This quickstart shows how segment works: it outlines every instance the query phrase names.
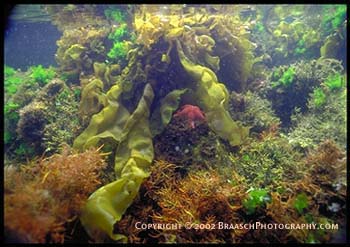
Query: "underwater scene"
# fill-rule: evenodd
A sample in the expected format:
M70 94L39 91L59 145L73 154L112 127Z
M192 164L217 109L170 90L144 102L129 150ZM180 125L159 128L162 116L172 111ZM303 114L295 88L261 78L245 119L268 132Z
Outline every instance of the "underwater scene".
M346 127L347 77L347 5L179 5L111 5L93 4L39 5L7 6L8 16L4 32L4 128L3 133L4 155L4 242L9 243L295 243L345 243L349 232L347 221L347 131Z

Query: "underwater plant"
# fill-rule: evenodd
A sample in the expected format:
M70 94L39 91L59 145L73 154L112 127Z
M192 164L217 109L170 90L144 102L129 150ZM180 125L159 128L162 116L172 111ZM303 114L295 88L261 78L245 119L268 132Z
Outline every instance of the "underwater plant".
M31 70L24 72L17 70L5 65L4 70L4 89L5 93L4 106L4 134L5 154L6 158L10 160L13 159L22 160L26 157L32 157L33 149L21 142L18 137L19 137L16 128L18 123L20 119L20 110L27 104L35 97L35 93L39 90L39 85L34 81L30 78Z
M121 39L125 38L128 34L127 24L125 23L121 23L119 27L114 30L114 32L111 32L108 36L109 39L115 41L121 40Z
M347 5L324 5L322 13L322 20L320 24L320 29L322 34L325 38L323 43L320 49L320 53L322 57L329 58L335 58L343 61L344 64L346 64L346 59L344 51L346 48L346 19Z
M269 202L270 198L268 195L268 192L264 189L252 189L248 191L248 195L247 198L243 201L243 205L246 210L247 214L253 214L256 210L257 208L262 206L267 202Z
M125 13L123 13L121 9L114 7L108 7L108 8L104 10L104 13L107 18L111 19L116 22L119 23L125 22L125 17L126 19Z
M347 5L323 5L322 8L323 14L321 24L320 23L323 33L324 31L326 35L333 31L339 28L344 22L346 18Z
M51 85L61 88L56 94L51 96L52 102L49 104L47 104L48 110L48 114L46 115L47 121L43 129L43 139L40 145L42 149L48 155L59 152L61 148L62 143L72 145L75 138L80 132L83 127L81 119L79 117L78 110L79 100L75 96L75 92L63 83L60 82L55 85Z
M253 140L241 146L241 148L238 154L228 154L233 163L233 168L238 174L246 179L247 183L250 183L253 188L264 188L271 191L276 185L283 181L293 181L301 176L303 168L303 164L301 160L302 154L295 151L287 138L279 134L277 130L272 129L264 131L253 141Z
M12 125L17 123L19 119L19 115L18 110L20 107L19 105L10 101L8 101L4 106L4 116L6 120L6 124L5 125L6 127L4 131L4 141L5 145L8 144L9 144L13 141L15 137L15 133L14 132L10 130L9 125Z
M313 150L307 158L307 162L311 165L311 172L315 174L321 174L313 177L314 182L326 190L337 191L337 196L344 198L341 200L344 200L346 184L347 184L346 177L346 160L344 159L345 155L344 149L339 147L333 140L329 139L325 140ZM327 197L331 201L331 196L329 193ZM319 200L325 200L325 198L320 197Z
M305 45L305 41L306 40L302 39L297 42L297 46L294 51L295 54L297 55L301 55L305 53L306 51Z
M45 68L38 66L35 80L34 69L25 73L4 67L5 78L19 77L21 82L7 82L9 92L5 97L5 128L4 135L12 155L6 167L5 192L6 236L28 242L92 242L164 243L313 242L328 242L334 233L307 229L260 230L236 228L240 224L251 223L257 217L262 224L337 223L344 228L346 188L345 164L346 144L345 89L344 61L330 59L333 45L341 48L343 25L334 22L336 38L322 39L325 33L319 32L322 7L287 6L187 5L114 5L72 5L46 6L52 21L62 32L56 55L58 66L52 79L47 79ZM138 222L161 225L178 224L183 226L174 229L142 229L135 227ZM42 154L41 159L22 166L12 157L30 158ZM103 150L107 163L89 155L94 150ZM75 151L61 149L63 143L72 144ZM220 224L229 225L228 229L217 229ZM213 231L199 227L215 226Z
M45 151L49 154L57 152L62 143L72 144L73 140L82 126L79 122L78 107L78 103L75 98L74 94L62 80L58 79L53 79L46 85L38 90L35 96L30 103L19 109L19 118L16 127L17 136L20 141L26 143L28 147L35 147L35 151L32 152L32 155L41 154Z
M340 219L345 212L342 207L345 203L345 199L346 177L345 173L346 167L343 158L344 153L331 141L326 141L320 144L317 149L308 154L304 162L308 168L303 172L303 176L298 179L291 182L281 182L284 189L277 192L271 192L271 202L266 205L266 214L272 217L273 220L280 223L297 222L309 223L313 222L318 224L328 222L332 222L335 218L324 208L329 208L330 203L336 201L340 204L334 210L333 214L337 214L336 218ZM287 235L293 237L299 242L308 242L312 240L319 242L325 242L329 241L332 233L331 231L324 232L317 232L313 230L307 230L305 231L290 231ZM342 219L341 227L344 227Z
M316 107L319 107L325 104L326 102L326 95L323 91L322 88L315 88L313 92L313 95L312 95L314 103Z
M16 71L14 68L10 67L11 66L4 65L4 75L5 77L9 77L14 75Z
M17 126L17 132L19 137L26 143L36 147L39 154L43 151L40 148L40 144L42 141L43 135L42 131L47 121L46 117L47 113L46 112L47 108L44 102L40 101L33 101L33 102L20 109L19 113L20 117Z
M273 52L271 53L273 61L275 59L275 63L284 64L286 59L295 61L299 58L304 57L316 57L315 53L319 48L320 34L304 22L300 20L294 20L290 23L285 21L286 20L281 19L278 25L273 32L273 37L270 42L267 46L270 47Z
M299 194L298 194L295 199L294 204L295 209L297 210L299 214L302 214L304 210L304 209L308 207L308 200L307 196L303 193Z
M109 58L117 60L121 60L125 59L126 56L129 49L129 42L126 41L130 38L127 22L126 24L126 15L120 9L116 8L108 7L104 12L105 16L109 19L113 20L113 21L118 23L118 27L117 27L109 33L108 38L108 39L112 41L112 46L107 55Z
M291 85L294 79L295 73L293 67L289 67L289 68L281 73L283 74L279 76L279 75L281 72L280 70L276 70L273 72L272 79L276 82L272 82L272 87L276 87L280 85L287 87Z
M273 111L272 106L270 101L266 99L261 97L257 92L253 92L249 90L243 94L239 94L232 92L230 96L230 106L229 110L230 114L234 120L242 122L246 126L250 126L250 132L260 133L265 130L280 125L280 120Z
M14 149L14 153L19 157L24 157L26 158L33 157L34 152L35 154L35 149L31 146L25 143L20 143L18 147L16 147L15 151Z
M103 94L104 83L99 79L93 79L85 86L84 87L81 93L81 97L79 111L81 115L90 115L94 114L98 112L102 109L102 107L106 105L106 97L104 93Z
M214 171L202 171L196 172L190 171L183 179L176 166L168 164L163 161L157 161L152 168L152 175L143 185L150 193L149 195L159 208L152 213L152 222L164 224L171 223L198 225L196 224L217 224L218 222L229 223L235 220L238 215L238 211L242 206L239 204L244 197L245 186L240 182L240 177L233 173L229 174L230 178L238 183L234 185L226 183L224 179ZM175 234L174 242L207 242L211 239L215 241L224 242L231 242L231 235L225 230L216 230L212 232L211 236L206 233L205 229L198 229L194 236L192 230L195 229L178 228L180 229L170 230L163 229L158 236L158 241L168 243L166 236L169 234ZM169 177L164 180L164 173Z
M329 75L326 79L324 83L329 89L334 90L339 89L345 85L345 81L344 76L339 73L337 73L333 75Z
M111 49L108 53L107 56L110 58L117 59L121 59L125 58L126 55L128 51L128 44L125 42L120 42L118 41L113 43L113 47Z
M80 80L80 75L84 70L84 74L90 74L93 70L93 62L101 62L106 60L107 47L107 37L111 30L111 25L103 14L103 13L98 14L96 7L88 7L84 5L81 5L72 10L56 7L58 6L47 6L46 8L52 17L52 21L63 34L57 42L58 49L55 57L60 70L60 76L68 80L69 83L79 84Z
M13 166L5 166L4 175L4 185L5 189L4 200L4 208L5 230L7 238L14 238L17 242L28 243L63 243L66 235L70 234L65 229L67 223L76 219L80 212L90 193L98 187L101 183L101 178L102 170L106 165L103 158L104 154L100 153L98 149L91 149L81 153L76 153L66 147L61 153L47 158L42 158L25 165L20 168Z
M22 83L22 79L21 78L16 76L16 70L13 68L6 65L4 67L4 84L5 96L7 97L12 95L16 93L18 89L18 86Z
M344 69L340 60L320 58L320 59L308 61L302 60L288 66L282 66L275 68L268 79L268 83L266 83L264 88L260 92L261 95L271 101L273 109L275 110L276 114L281 120L281 127L291 127L291 117L297 107L303 113L309 110L308 103L309 99L315 89L321 86L328 80L327 78L332 76L337 73L342 74ZM317 95L322 96L319 90L315 90ZM340 83L336 79L335 83Z
M117 147L115 154L115 170L117 174L117 180L102 187L91 196L84 209L81 219L85 228L90 235L98 231L108 234L111 239L118 240L124 239L122 235L113 232L113 225L119 221L136 196L142 181L149 176L148 169L154 157L151 132L149 126L154 126L149 124L150 106L155 98L162 99L153 88L157 82L154 73L166 71L169 64L169 60L159 61L164 64L164 69L158 68L153 71L152 63L156 62L154 67L159 67L159 62L152 59L160 53L150 53L147 49L153 48L147 45L138 47L130 53L128 66L122 71L121 76L117 80L121 82L114 85L106 92L107 103L101 111L92 117L89 125L74 142L74 148L82 150L106 140L113 140ZM208 121L209 126L216 134L229 141L230 145L235 146L239 145L248 134L249 129L233 121L226 109L228 101L228 93L225 85L219 82L213 70L218 63L218 58L212 54L212 48L215 42L210 36L209 30L207 35L197 35L200 41L194 49L201 53L193 53L186 48L184 39L193 37L190 30L186 30L177 15L168 16L174 19L172 25L165 24L158 27L150 25L143 21L139 22L138 18L143 17L137 14L135 18L135 28L139 38L143 35L151 35L152 33L163 34L169 46L165 51L179 53L177 63L187 81L192 82L183 85L189 92L193 93L193 97L204 112ZM120 197L121 203L116 206L112 199L117 193ZM161 36L156 36L155 44L162 43ZM219 26L226 24L222 16L218 18L222 22ZM151 64L139 63L140 59ZM141 79L137 79L139 73L143 74ZM152 41L144 38L142 42ZM155 18L151 20L155 22L160 18ZM101 201L109 202L104 204L98 203ZM225 33L218 33L218 38ZM220 28L215 25L211 29ZM108 210L108 214L100 214ZM167 91L178 89L175 87ZM138 126L142 123L142 130ZM203 65L202 60L209 68ZM141 12L145 9L140 7ZM186 33L185 38L181 35ZM127 191L128 196L124 196Z
M102 28L109 23L106 20L105 15L95 6L79 5L69 4L65 6L53 5L46 5L42 7L50 14L52 23L63 33L63 36L65 36L64 32L71 30L74 32L78 32L79 28L89 26L91 31L96 32L95 27L100 27Z
M232 163L229 158L230 148L227 144L220 141L217 136L209 127L201 117L199 122L194 122L195 128L192 128L187 118L177 117L170 118L172 117L165 113L164 122L168 121L165 118L169 117L169 122L161 131L157 131L153 140L155 156L159 159L175 164L185 171L202 170L204 166L207 169L215 169L220 175L227 176L232 168ZM166 110L171 110L170 105L163 109ZM176 105L176 102L172 102L171 106ZM169 94L178 93L176 90ZM155 125L159 121L154 121Z
M109 52L107 54L108 57L111 58L121 59L125 58L126 55L128 51L128 43L124 40L129 37L128 32L127 25L126 23L122 23L121 25L108 35L108 39L112 40L113 42L113 46Z
M261 22L257 22L255 25L253 30L256 32L257 32L261 33L265 31L265 27L264 26Z
M4 114L8 120L18 121L19 117L19 115L17 111L19 109L19 105L15 103L11 102L7 102L4 106Z
M32 72L31 77L42 86L46 85L51 79L53 79L56 73L54 69L52 67L46 68L45 69L42 65L38 65L38 66L31 67Z
M289 86L292 82L294 78L295 72L293 69L294 68L289 67L291 68L289 68L284 72L282 76L279 80L280 83L284 86Z
M292 116L293 127L288 134L289 141L293 146L303 148L301 149L314 148L318 145L317 144L327 139L333 140L342 147L346 148L346 95L347 93L345 88L334 91L326 91L325 89L317 88L308 101L308 112L304 113L300 112L295 112Z

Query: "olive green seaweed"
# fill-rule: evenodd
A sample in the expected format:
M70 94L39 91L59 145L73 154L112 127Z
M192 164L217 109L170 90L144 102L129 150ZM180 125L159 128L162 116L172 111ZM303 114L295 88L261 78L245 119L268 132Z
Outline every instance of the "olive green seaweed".
M81 55L86 49L85 47L79 44L73 44L69 49L68 48L64 54L65 59L69 58L75 61L77 61L79 60Z
M101 106L105 106L107 104L105 95L103 93L103 89L104 85L102 81L99 79L95 79L90 82L90 83L86 85L82 91L81 97L80 110L83 114L87 114L91 112L95 113L99 111Z
M189 89L185 89L181 90L175 90L168 94L165 98L161 100L161 105L160 109L162 122L165 126L170 122L172 115L172 114L178 107L181 95L182 95Z
M234 122L226 109L228 105L229 95L227 90L224 84L218 82L216 75L212 70L203 66L192 63L186 56L179 41L177 41L177 49L181 63L185 70L192 78L195 81L194 90L197 103L205 112L209 127L222 138L228 140L232 146L236 146L242 143L244 138L248 136L249 132L249 128L239 126L238 123Z
M142 181L149 176L148 169L153 159L154 154L152 140L149 124L150 106L153 100L154 94L151 85L147 84L144 89L144 92L135 111L131 115L118 101L122 90L119 85L113 86L107 94L108 104L101 112L93 116L89 126L74 142L74 147L78 149L85 149L91 146L96 146L101 139L110 138L118 144L115 157L115 161L116 181L108 184L100 188L91 195L82 211L81 222L91 237L96 232L102 232L106 233L114 240L125 241L127 237L113 232L113 227L115 223L119 221L126 210L133 201L138 192Z
M156 108L154 112L151 117L151 131L153 136L160 134L168 124L172 118L172 114L178 109L182 95L189 91L187 90L189 89L184 89L180 90L174 90L167 94L164 98L160 100L160 107Z

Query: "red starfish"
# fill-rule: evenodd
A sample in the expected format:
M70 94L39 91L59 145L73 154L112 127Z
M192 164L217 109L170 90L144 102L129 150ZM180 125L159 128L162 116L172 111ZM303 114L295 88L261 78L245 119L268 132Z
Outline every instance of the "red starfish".
M186 104L188 105L183 105L174 115L174 117L179 117L185 120L190 128L192 129L196 127L194 123L198 123L205 122L205 117L203 112L201 111L199 107Z

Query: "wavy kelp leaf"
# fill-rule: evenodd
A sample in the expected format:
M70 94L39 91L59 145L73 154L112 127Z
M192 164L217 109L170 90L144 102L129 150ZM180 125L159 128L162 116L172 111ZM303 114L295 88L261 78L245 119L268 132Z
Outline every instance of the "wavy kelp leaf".
M129 162L130 158L134 158L138 165L146 169L152 161L154 153L153 149L152 138L151 132L149 126L149 120L150 111L149 109L153 99L154 95L152 88L148 83L144 88L144 93L136 109L125 124L124 130L121 136L123 141L118 146L115 157L115 171L118 177L123 174L123 167Z
M204 58L205 63L212 69L215 71L219 71L220 67L220 58L217 56L212 56L207 53L205 53Z
M81 54L87 49L85 47L79 44L75 44L70 47L70 48L65 51L64 55L64 59L67 59L68 57L75 61L76 61L80 58Z
M115 161L115 168L117 180L102 187L91 195L82 211L81 221L86 230L91 237L95 236L100 232L107 233L111 239L125 241L127 237L113 232L113 227L116 222L120 220L122 216L133 201L138 192L143 179L149 176L148 168L151 164L154 154L151 134L148 120L150 113L149 109L154 97L153 89L148 83L145 87L143 95L135 111L130 115L128 111L118 102L119 97L122 91L118 85L114 86L107 94L109 105L103 109L100 113L94 115L90 124L86 130L78 137L74 143L74 147L84 149L92 145L96 145L101 139L107 138L111 138L119 144L116 152Z
M86 149L92 146L97 146L100 139L107 138L109 137L113 139L117 142L121 142L121 134L123 130L123 127L130 115L130 113L117 101L119 97L122 92L120 85L115 85L108 91L107 96L108 105L100 112L92 117L90 124L80 136L78 136L74 142L73 147L82 150Z
M103 82L99 79L94 79L85 86L82 91L81 96L80 110L82 114L87 114L85 115L96 113L104 106L106 105L106 98L103 92L103 88L104 86Z
M104 74L105 74L107 66L105 63L94 62L93 65L93 66L95 77L100 78L104 78Z
M91 237L95 236L101 231L108 234L113 240L126 240L126 237L120 234L113 233L113 225L120 220L122 216L133 201L138 192L140 186L144 178L148 177L150 174L145 172L137 166L137 162L133 159L130 159L125 167L125 171L121 178L100 188L91 195L82 211L80 219L85 229Z
M161 105L160 109L161 117L163 125L167 125L170 121L173 113L178 107L181 97L188 89L184 89L180 90L175 90L166 95L161 101Z
M161 100L160 101L160 107L155 109L155 110L152 115L151 120L151 131L153 136L160 134L170 121L174 112L179 107L180 99L181 101L181 96L189 90L187 89L183 89L181 90L175 90L169 93Z
M228 92L224 84L218 82L216 75L212 70L203 66L192 63L186 56L179 41L177 41L177 49L181 64L195 82L195 96L197 103L204 111L206 115L209 127L221 137L228 140L232 146L240 145L245 137L249 134L249 128L239 126L237 122L233 121L231 117L225 108L229 97Z

